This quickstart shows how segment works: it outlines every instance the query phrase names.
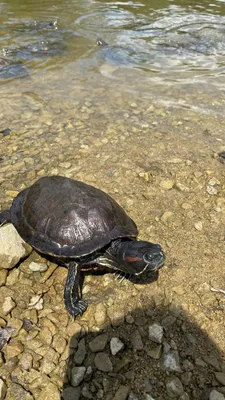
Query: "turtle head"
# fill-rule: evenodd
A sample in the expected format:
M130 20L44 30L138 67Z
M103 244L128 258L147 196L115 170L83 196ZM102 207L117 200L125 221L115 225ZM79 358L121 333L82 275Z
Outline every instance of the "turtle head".
M150 274L155 272L163 266L165 260L165 256L163 250L159 244L154 244L149 242L132 240L127 242L123 252L123 260L124 266L126 265L127 272L132 274L136 276L143 274Z
M97 44L101 46L108 46L108 43L103 40L102 39L98 37L97 40Z

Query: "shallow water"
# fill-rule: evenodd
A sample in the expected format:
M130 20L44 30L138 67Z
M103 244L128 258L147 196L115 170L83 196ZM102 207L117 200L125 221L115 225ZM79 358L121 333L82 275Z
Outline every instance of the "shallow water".
M225 20L225 1L208 2L180 1L161 2L135 1L72 1L24 2L12 0L1 4L0 24L1 28L0 42L1 50L8 48L13 54L6 58L23 64L30 74L29 78L21 79L21 74L4 75L0 82L1 97L0 104L3 116L2 123L16 129L13 119L18 108L20 116L26 110L24 93L28 92L44 101L51 95L51 105L66 102L82 101L84 89L87 97L91 96L93 103L98 94L99 86L104 91L100 94L104 103L109 103L112 91L124 98L126 93L136 101L142 94L148 102L156 101L164 107L174 106L191 109L201 113L221 114L221 110L212 104L215 98L223 104L225 56L224 24ZM43 42L52 45L54 50L37 52L32 50ZM97 46L96 39L99 36L109 43L107 47ZM57 21L57 25L44 27L42 22ZM19 96L20 100L19 108L13 101ZM126 97L125 103L120 105L126 109ZM8 116L4 121L5 111Z

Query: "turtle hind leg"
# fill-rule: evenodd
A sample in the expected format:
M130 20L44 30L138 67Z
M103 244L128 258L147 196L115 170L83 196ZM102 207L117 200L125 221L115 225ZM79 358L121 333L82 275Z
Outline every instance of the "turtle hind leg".
M0 227L6 223L9 222L11 222L10 214L10 210L7 210L0 212Z
M70 262L68 266L68 271L64 292L64 300L65 306L70 315L71 315L75 318L78 314L82 315L87 308L87 304L88 305L86 301L80 298L79 291L80 269L80 265L74 262Z

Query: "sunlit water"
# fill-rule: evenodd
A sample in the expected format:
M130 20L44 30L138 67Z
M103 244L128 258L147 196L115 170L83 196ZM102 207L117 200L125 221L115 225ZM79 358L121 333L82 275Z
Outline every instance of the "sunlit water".
M10 0L0 4L0 48L2 62L9 62L9 67L0 67L0 111L3 123L2 130L7 123L16 129L15 122L22 121L28 96L47 110L52 103L56 107L65 104L65 115L70 106L74 102L90 96L92 101L99 96L99 91L101 87L101 104L108 104L111 91L124 98L125 94L137 101L142 94L146 101L160 104L165 107L174 106L192 109L200 113L223 114L221 107L216 108L212 100L217 99L220 105L223 105L225 62L225 1L156 1L141 0L137 1L70 0L28 1ZM97 37L104 39L109 46L97 46L96 41ZM209 100L208 105L205 97Z

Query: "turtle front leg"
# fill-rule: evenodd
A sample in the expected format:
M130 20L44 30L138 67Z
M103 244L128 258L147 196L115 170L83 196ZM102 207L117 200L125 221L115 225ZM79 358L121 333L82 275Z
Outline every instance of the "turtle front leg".
M80 271L80 267L78 263L74 262L70 262L68 265L68 272L65 285L64 296L64 300L65 306L68 312L75 318L78 314L83 314L86 309L88 305L86 301L81 299L79 295L79 287Z
M11 211L8 210L0 212L0 227L6 223L8 222L12 222L10 220L10 212Z

